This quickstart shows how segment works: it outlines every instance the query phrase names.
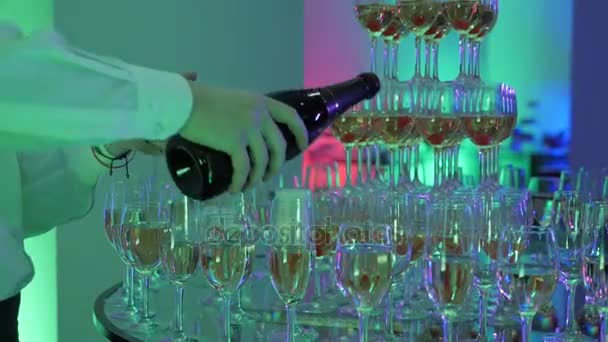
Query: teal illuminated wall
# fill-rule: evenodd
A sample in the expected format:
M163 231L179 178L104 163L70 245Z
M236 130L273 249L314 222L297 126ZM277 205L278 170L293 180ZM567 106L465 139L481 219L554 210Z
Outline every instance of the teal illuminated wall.
M57 309L57 269L56 246L56 233L53 231L46 234L26 241L25 246L27 251L33 259L36 272L36 276L33 282L23 291L20 318L20 339L25 342L56 342L58 333L57 322L58 318ZM54 10L52 0L20 0L16 1L0 1L0 20L8 20L19 25L25 33L48 28L52 26Z

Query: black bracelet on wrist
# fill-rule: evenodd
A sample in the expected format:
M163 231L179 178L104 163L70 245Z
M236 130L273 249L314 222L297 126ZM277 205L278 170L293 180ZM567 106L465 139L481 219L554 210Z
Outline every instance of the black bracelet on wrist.
M100 147L96 146L91 148L93 155L98 162L105 167L109 169L110 176L113 176L113 169L119 169L124 167L126 171L126 178L130 178L129 169L129 164L133 159L137 151L129 150L120 155L115 157L110 155L107 151L103 151Z

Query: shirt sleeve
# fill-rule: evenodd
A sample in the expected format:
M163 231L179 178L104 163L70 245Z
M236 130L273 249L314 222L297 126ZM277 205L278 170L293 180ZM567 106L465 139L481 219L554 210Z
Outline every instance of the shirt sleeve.
M57 149L50 151L34 151L18 153L18 162L20 167L22 196L23 223L26 237L30 237L42 234L56 226L64 224L81 218L87 215L93 207L94 203L96 185L100 175L107 171L91 156L90 149L79 147Z
M1 35L7 24L1 24L0 29L0 82L5 85L0 93L0 112L4 119L0 129L0 146L21 150L44 145L94 145L129 139L162 140L177 132L187 120L192 107L192 95L188 82L178 74L136 66L111 58L94 55L72 47L56 32L41 32L28 37L19 36L7 39Z

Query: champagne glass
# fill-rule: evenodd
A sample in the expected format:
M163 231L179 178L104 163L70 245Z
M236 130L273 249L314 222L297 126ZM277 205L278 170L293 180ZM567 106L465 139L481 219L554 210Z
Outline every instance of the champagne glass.
M110 314L113 319L124 321L135 321L138 312L135 303L135 270L130 264L123 246L124 246L121 234L122 229L121 220L124 208L126 204L131 186L127 181L118 181L112 183L109 191L105 194L104 213L104 230L109 243L117 253L120 259L125 266L125 278L121 288L119 300L116 304L119 308L118 312Z
M505 230L499 240L497 270L498 284L502 296L514 305L518 305L521 323L522 342L531 342L532 322L534 317L541 306L550 302L557 282L559 271L558 253L555 242L554 234L552 229L538 226L523 226L519 228Z
M223 302L223 326L225 341L231 341L231 305L233 297L248 279L253 269L253 260L255 256L255 245L252 228L248 214L244 194L240 193L237 194L226 194L205 202L201 220L203 227L203 242L201 248L201 264L209 284L216 289Z
M425 99L421 115L416 118L416 128L427 143L433 147L435 159L434 160L434 192L440 193L445 176L442 166L443 157L447 148L462 137L461 121L458 114L461 99L459 86L452 83L439 83L441 84L428 85L423 88L422 93Z
M390 288L392 279L393 257L393 247L390 226L375 224L372 218L374 214L369 209L361 216L362 220L354 220L341 224L338 237L336 259L336 274L338 285L344 294L349 298L356 308L359 318L359 342L368 342L368 323L370 315L376 308L380 307Z
M498 164L498 146L510 136L515 126L517 115L516 96L514 90L504 84L497 85L487 85L469 88L463 93L465 101L462 111L462 122L467 136L479 149L480 177L480 190L494 191L500 189L497 178Z
M313 193L312 197L314 212L314 227L312 230L312 238L315 248L315 268L313 271L314 296L310 301L299 305L300 310L307 313L327 313L336 309L337 304L333 298L328 298L328 293L322 293L321 276L323 272L327 272L328 268L333 269L331 266L335 253L337 237L339 228L334 216L338 209L339 200L330 188L326 190L319 190ZM328 170L327 175L330 180L328 183L331 184L331 170Z
M415 281L417 279L410 279L411 267L422 256L429 211L429 205L428 196L418 193L406 193L387 197L389 202L375 201L380 207L380 223L386 223L390 228L393 236L394 262L392 274L392 288L388 295L387 301L389 305L386 314L386 325L390 337L397 338L393 335L394 331L393 316L400 318L415 320L426 314L426 303L415 299L413 290L417 290L420 283ZM415 274L421 273L414 269ZM395 292L399 295L393 297ZM386 217L386 221L381 220Z
M445 0L444 7L445 13L453 28L459 35L459 73L456 79L457 82L464 82L468 80L467 59L466 53L469 50L467 42L468 34L478 21L480 4L479 0Z
M452 325L462 311L473 281L473 272L477 230L475 224L475 210L469 198L463 197L444 197L434 201L431 213L432 217L428 226L424 250L424 283L429 296L441 315L443 322L443 331L444 341L455 341L456 336Z
M124 238L124 246L128 260L142 278L143 284L142 294L143 310L137 328L149 333L156 329L158 325L150 311L150 279L160 264L160 247L163 235L170 226L170 205L173 194L172 188L166 183L160 181L154 177L147 177L137 181L135 191L133 191L123 211L122 222Z
M478 0L478 5L476 14L474 14L473 24L467 34L470 44L470 60L469 75L474 82L481 83L483 82L480 75L480 49L481 43L493 29L497 23L499 10L499 0Z
M447 36L451 28L450 23L442 6L440 7L437 15L429 29L424 33L423 38L425 42L425 68L424 77L435 82L439 82L439 44L441 40Z
M581 262L583 229L583 212L586 202L586 196L575 191L558 191L554 193L553 201L554 211L552 221L552 225L555 230L556 242L560 265L560 281L564 284L566 291L566 327L564 333L558 339L562 341L578 341L583 339L583 336L577 328L575 308L576 289L582 280L582 266Z
M200 204L184 196L178 196L171 204L170 209L171 219L170 221L171 225L167 232L162 236L161 248L161 263L164 274L168 279L176 288L176 313L173 331L172 332L172 341L189 342L195 342L199 340L187 336L184 330L184 314L183 310L184 298L184 285L191 278L195 272L197 267L200 255L199 243L201 238L200 226L197 221L198 207Z
M584 283L586 291L586 296L592 300L597 307L600 315L600 337L599 341L608 341L608 274L607 270L608 244L608 205L605 201L596 201L586 204L584 214L585 220L583 235L582 270Z
M286 340L290 342L298 340L296 333L296 306L303 298L309 284L310 275L312 271L315 249L312 239L312 229L313 225L311 192L306 189L282 189L277 192L271 208L271 222L276 233L268 252L268 264L272 284L278 295L285 305L287 325Z
M436 18L441 11L442 4L435 0L400 0L398 5L400 18L405 26L415 37L415 70L411 81L423 80L423 76L421 72L421 53L422 41L425 34L432 26Z
M364 109L362 104L357 104L352 108L350 112L334 121L332 125L332 134L344 145L345 151L346 181L343 190L345 194L349 194L355 190L355 186L360 186L360 181L362 172L361 168L362 162L361 146L369 141L372 133L371 126L371 117L376 115L373 111ZM357 172L358 181L353 185L352 170L352 154L355 147L358 147L358 156L357 161L359 165Z
M358 21L362 28L366 30L369 35L371 43L370 56L370 71L375 73L377 68L376 57L376 50L378 39L391 23L395 13L395 9L390 0L355 0L355 13Z
M498 251L498 242L503 229L507 228L505 217L506 213L506 207L504 204L504 198L483 194L480 196L481 204L481 214L479 218L480 237L477 251L478 257L476 271L476 280L480 298L479 323L480 326L479 333L483 338L488 338L487 322L488 306L488 297L492 289L496 283L496 263Z

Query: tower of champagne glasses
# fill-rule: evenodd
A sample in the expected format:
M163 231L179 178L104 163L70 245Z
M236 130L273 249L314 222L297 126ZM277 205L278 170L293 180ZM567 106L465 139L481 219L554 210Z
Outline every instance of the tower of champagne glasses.
M333 134L346 146L346 177L342 180L337 165L312 165L327 175L327 187L309 190L308 173L292 182L281 176L279 183L200 202L182 196L166 181L150 178L115 182L106 197L104 218L108 240L126 267L125 284L106 308L113 322L145 340L198 341L328 341L513 341L513 330L517 340L532 341L535 315L550 302L558 282L567 287L567 318L564 331L545 338L561 341L583 341L575 320L573 298L578 284L585 284L590 304L599 308L603 339L607 333L608 302L605 271L605 230L608 225L608 172L590 187L585 184L594 178L581 171L574 176L565 173L544 214L535 212L532 197L512 167L500 169L500 145L510 137L518 119L516 90L504 83L495 83L482 79L479 58L485 40L499 22L499 0L354 0L354 17L370 39L370 71L382 74L382 89L376 97L359 104L332 125ZM459 37L458 51L452 52L460 67L454 80L445 80L440 75L439 54L441 42L451 31ZM458 147L467 138L478 148L479 178L462 173ZM217 317L216 332L195 330L189 322L211 308ZM421 148L425 143L433 152L433 178L427 180L421 170ZM415 58L413 75L400 73L399 56L411 50ZM163 298L151 285L159 271L171 293ZM163 318L153 303L170 300L174 318ZM354 152L358 158L357 178L351 172ZM589 188L603 189L601 196L587 196ZM380 151L388 152L388 166L380 161ZM200 277L207 286L187 287ZM198 297L198 301L184 301L184 293ZM255 336L243 333L246 326L254 327Z

